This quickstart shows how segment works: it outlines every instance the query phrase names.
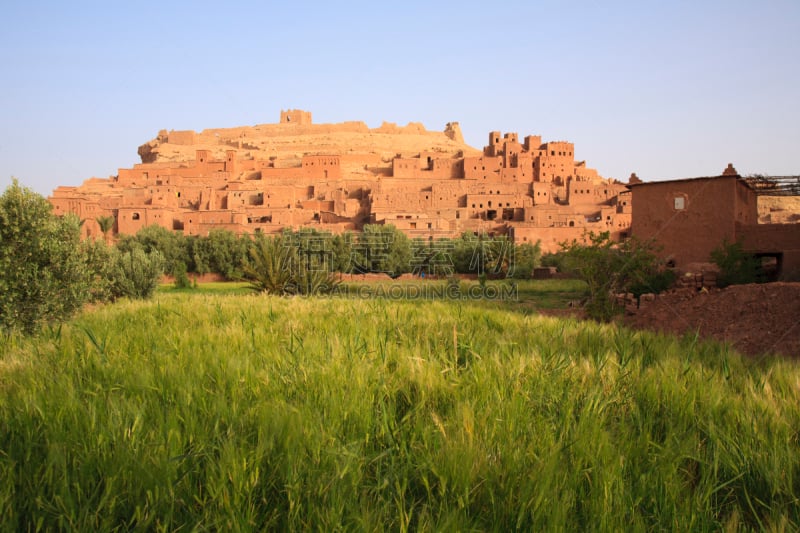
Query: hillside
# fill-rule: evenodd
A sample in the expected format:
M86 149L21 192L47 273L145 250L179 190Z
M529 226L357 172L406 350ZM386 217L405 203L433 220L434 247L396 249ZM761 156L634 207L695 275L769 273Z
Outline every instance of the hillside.
M193 160L197 150L208 150L213 159L225 159L226 151L232 148L240 151L240 157L260 159L273 158L284 162L293 161L299 162L303 155L348 154L366 154L377 155L387 163L400 154L413 156L423 152L435 152L452 157L478 155L482 152L464 143L458 123L449 123L443 131L428 131L421 123L410 123L402 128L392 123L384 123L381 127L370 129L362 122L347 122L339 124L264 124L248 127L207 129L199 133L188 131L161 131L157 137L138 148L143 163L184 162Z

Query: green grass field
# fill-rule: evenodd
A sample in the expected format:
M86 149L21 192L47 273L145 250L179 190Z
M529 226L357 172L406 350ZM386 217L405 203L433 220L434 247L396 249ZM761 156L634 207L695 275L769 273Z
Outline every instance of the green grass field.
M524 286L530 305L418 299L397 302L388 298L282 298L236 293L241 289L178 291L163 287L151 302L121 302L89 310L71 322L34 339L2 338L0 344L0 530L46 530L446 530L607 531L756 529L793 530L800 528L800 368L793 361L744 359L723 345L628 331L615 326L543 317L534 313L537 295L555 305L581 289L554 284Z

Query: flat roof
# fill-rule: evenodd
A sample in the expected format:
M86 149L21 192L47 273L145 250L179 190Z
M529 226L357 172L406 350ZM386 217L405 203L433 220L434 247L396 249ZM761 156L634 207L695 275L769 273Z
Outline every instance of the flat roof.
M695 181L729 179L734 179L740 182L752 190L752 187L745 179L738 175L721 175L719 176L697 177L689 178L669 179L665 179L653 181L644 181L626 185L630 188L635 187L640 187L646 185L659 185L677 183L682 183Z

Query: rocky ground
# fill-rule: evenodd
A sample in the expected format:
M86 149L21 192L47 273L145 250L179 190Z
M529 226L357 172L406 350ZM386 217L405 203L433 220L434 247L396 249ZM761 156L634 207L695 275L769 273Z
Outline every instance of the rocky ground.
M800 358L800 283L777 283L731 286L724 289L683 289L665 293L644 304L636 311L625 316L624 323L634 328L656 330L678 334L686 332L699 331L701 336L729 342L740 352L756 356L767 353L775 353Z

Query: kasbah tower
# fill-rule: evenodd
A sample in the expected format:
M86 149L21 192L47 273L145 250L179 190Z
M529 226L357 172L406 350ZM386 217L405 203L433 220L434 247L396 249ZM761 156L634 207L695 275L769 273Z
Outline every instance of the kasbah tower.
M603 178L576 158L573 143L561 141L543 143L540 136L528 135L520 142L517 133L490 132L482 152L465 144L458 123L448 123L443 132L429 132L419 122L400 127L389 122L371 130L362 121L314 125L310 111L282 110L278 124L194 131L163 131L138 149L142 164L120 169L115 177L89 179L77 187L59 186L49 199L56 214L74 213L84 221L82 232L87 238L101 235L97 217L114 216L114 234L134 234L145 226L154 224L189 235L207 235L211 229L222 228L241 234L260 232L273 235L285 228L309 227L335 233L360 230L366 224L392 224L412 238L432 239L457 237L465 232L484 232L490 235L509 235L516 243L541 241L542 251L557 251L561 242L582 239L587 231L609 231L615 240L627 237L631 224L631 192L623 182Z

